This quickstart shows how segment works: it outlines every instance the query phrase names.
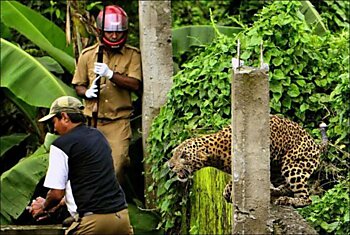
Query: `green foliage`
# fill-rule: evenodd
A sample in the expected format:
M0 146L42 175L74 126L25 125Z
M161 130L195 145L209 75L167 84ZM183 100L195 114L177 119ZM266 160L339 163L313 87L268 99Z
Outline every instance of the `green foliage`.
M1 224L9 224L20 216L26 206L28 205L33 194L38 181L44 177L48 166L48 152L50 144L58 137L48 133L45 140L44 144L31 155L18 162L15 166L1 175L1 187L2 189L0 194L1 200L0 220Z
M350 191L349 186L349 182L350 178L346 179L348 180L343 181L338 184L333 188L326 192L321 198L318 196L312 196L313 203L305 208L299 209L299 213L309 222L315 227L318 232L323 233L325 232L329 234L350 234L350 202L349 195Z
M41 13L43 16L51 21L56 23L56 25L60 26L60 28L64 30L65 26L66 16L66 1L57 1L49 0L51 1L30 0L21 0L20 2L24 5L25 5L31 9Z
M216 28L210 25L197 25L195 26L185 26L177 28L172 30L172 40L173 56L175 57L185 52L191 51L191 47L199 46L203 46L212 42L213 38L215 38L216 34L215 30L218 30L219 32L228 36L232 36L232 35L237 33L242 30L241 28L224 26L216 26Z
M350 22L349 16L350 8L350 2L348 1L336 1L322 0L324 1L316 0L312 0L311 2L313 3L323 19L325 24L331 32L336 32L340 31L346 27L348 31L349 30Z
M129 203L128 205L128 209L130 218L130 221L133 227L135 234L150 235L161 235L165 232L160 229L156 229L159 219L156 213L149 211L144 211L142 210L138 207L134 205Z
M1 38L1 64L2 68L1 75L1 87L6 87L19 98L26 102L28 104L38 107L50 107L51 103L59 96L66 95L76 96L76 95L73 89L58 79L34 58L20 48L9 42ZM14 61L16 61L16 66L14 66Z
M176 183L164 162L171 156L171 151L174 147L185 139L200 133L217 130L230 122L231 112L230 84L231 78L231 60L236 54L236 41L240 38L241 46L241 59L245 60L247 65L259 67L260 44L263 40L264 50L264 62L269 63L270 99L271 113L281 113L285 116L303 125L316 139L320 139L320 132L316 129L321 120L325 120L329 125L328 135L332 143L337 143L330 149L330 153L322 160L336 164L343 162L348 157L349 147L349 105L346 99L350 95L349 80L349 35L345 33L314 35L300 11L301 3L297 1L277 1L262 10L253 26L240 33L234 38L229 38L223 35L218 35L211 45L198 49L197 56L183 65L183 70L173 77L173 87L169 93L167 102L161 109L159 115L154 121L150 131L148 142L148 148L149 158L145 160L151 167L150 173L154 180L154 184L150 186L149 190L156 190L157 202L162 219L161 225L168 229L179 224L184 215L180 205L187 204L188 185ZM345 172L344 163L338 166ZM343 177L343 172L336 177Z
M42 132L41 132L36 120L38 113L38 108L27 104L27 103L20 99L15 96L11 91L6 88L0 89L0 93L3 97L7 97L1 99L1 104L2 110L1 108L0 116L2 120L0 126L2 131L2 135L10 135L16 133L27 133L27 129L32 133L38 137L40 137ZM21 120L20 124L15 124L16 118Z
M337 143L344 141L346 146L350 143L345 139L349 131L349 103L345 101L349 94L349 66L348 62L349 56L349 34L341 33L332 35L328 34L323 37L312 35L309 26L303 21L303 17L298 10L298 2L288 4L274 4L262 11L259 21L241 37L243 52L241 58L249 61L253 66L258 66L258 45L262 40L264 44L264 61L270 65L271 107L272 112L282 113L299 122L303 122L307 128L316 127L322 119L330 116L328 133L332 138L332 142ZM283 10L287 7L287 11Z
M197 0L195 1L171 1L172 9L173 27L176 27L186 25L206 25L210 22L210 18L209 9L212 9L213 12L215 12L215 20L221 19L228 18L227 15L229 7L230 7L231 1L209 1Z
M232 0L207 1L203 0L189 1L176 0L171 2L172 12L172 17L173 21L172 24L175 28L180 26L189 25L206 25L211 23L209 8L214 13L212 17L219 25L236 27L240 27L243 25L251 25L255 19L254 15L262 9L264 5L268 5L268 3L273 1L260 0L258 1L244 0L240 1Z
M69 72L73 73L75 64L72 55L72 46L67 46L65 40L65 34L61 29L52 22L48 20L38 13L16 1L1 1L1 8L3 9L1 12L1 21L9 27L13 28L30 40L47 53L63 65Z
M70 55L73 48L65 46L65 35L61 29L38 13L15 1L1 1L1 21L7 27L13 28L51 55L52 57L44 57L36 59L20 47L18 42L13 43L1 38L1 88L2 102L6 109L1 112L3 134L12 137L16 137L15 132L27 133L25 151L15 152L15 156L3 156L2 161L2 170L8 170L1 175L1 214L0 219L2 224L9 224L18 218L28 204L40 179L45 175L47 167L47 148L41 147L33 154L34 150L38 147L43 140L45 135L43 126L38 124L39 107L49 107L52 101L61 95L76 95L73 89L55 76L50 71L63 74L62 64L71 73L74 69L74 59ZM15 141L7 147L14 149ZM23 158L17 164L13 166L19 158ZM6 38L14 40L15 36ZM14 126L15 120L18 124Z
M190 27L194 29L193 32L187 32L191 38L188 37L182 38L180 42L173 41L173 59L177 66L182 69L182 64L187 61L192 60L196 54L196 47L200 47L206 45L206 42L212 41L212 33L207 32L208 36L204 41L201 35L205 36L205 33L199 31L199 27L206 27L212 23L210 17L212 17L215 21L221 33L228 35L227 32L223 32L222 28L226 27L230 30L233 28L242 28L252 24L255 18L254 14L262 9L263 6L268 4L269 1L252 1L248 0L238 1L233 0L217 1L205 1L201 0L191 1L176 1L171 1L172 15L172 25L174 30L187 31L188 29L183 30L186 27ZM191 47L191 49L184 52L181 49L185 48L181 45L186 45L186 47ZM175 67L175 74L178 70ZM178 32L175 32L174 38Z
M303 14L308 25L312 27L313 28L313 32L318 35L323 35L327 30L320 15L319 14L316 10L315 8L310 1L301 1L302 5L300 10Z
M158 203L165 228L168 229L175 225L175 219L181 220L181 207L177 206L187 202L185 188L173 187L176 183L174 178L169 178L169 172L168 168L164 163L173 147L194 134L193 131L200 128L211 129L218 129L227 124L230 118L230 76L229 69L231 59L235 52L234 45L229 37L223 37L219 36L215 41L215 43L211 44L203 51L191 62L186 64L184 70L181 71L173 78L174 84L168 96L168 101L152 124L149 141L148 143L150 156L146 161L152 166L151 173L155 181L149 190L156 190L157 193ZM183 198L177 196L183 194Z
M5 153L10 149L15 146L20 144L23 140L27 138L30 135L23 133L16 133L16 134L5 136L1 136L0 139L1 144L0 149L0 158L2 158Z

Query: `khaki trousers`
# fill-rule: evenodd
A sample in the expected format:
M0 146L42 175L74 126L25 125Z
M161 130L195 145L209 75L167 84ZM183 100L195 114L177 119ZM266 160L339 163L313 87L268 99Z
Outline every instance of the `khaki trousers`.
M95 235L113 235L111 234L120 235L133 235L133 229L130 223L129 217L127 208L116 213L104 214L94 214L83 217L76 222L73 222L71 226L66 230L65 235L84 235L88 234Z
M97 127L104 135L107 139L111 147L114 166L119 183L122 184L124 183L124 168L130 164L129 152L129 148L130 142L132 136L132 132L130 123L130 119L120 119L115 121L103 122L98 122Z

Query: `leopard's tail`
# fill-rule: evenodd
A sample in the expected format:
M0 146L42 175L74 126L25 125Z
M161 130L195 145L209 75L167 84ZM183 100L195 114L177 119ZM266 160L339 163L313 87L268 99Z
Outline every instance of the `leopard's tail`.
M327 124L326 124L323 122L322 122L319 127L321 133L322 139L322 141L319 146L321 153L323 153L327 151L328 143L329 143L328 138L326 134Z

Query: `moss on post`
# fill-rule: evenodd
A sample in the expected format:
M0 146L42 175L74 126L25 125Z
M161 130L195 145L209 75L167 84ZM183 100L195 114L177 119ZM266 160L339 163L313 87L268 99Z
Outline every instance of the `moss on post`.
M192 189L192 193L190 196L190 206L188 207L190 218L190 227L187 231L191 234L231 234L232 228L231 224L232 218L232 205L226 202L223 196L223 191L225 186L230 180L230 175L211 167L207 167L200 170L194 174Z

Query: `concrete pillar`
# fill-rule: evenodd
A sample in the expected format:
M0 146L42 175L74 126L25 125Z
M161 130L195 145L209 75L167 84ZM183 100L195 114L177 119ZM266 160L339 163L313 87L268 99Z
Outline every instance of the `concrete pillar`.
M233 157L232 161L233 199L233 209L232 230L233 234L263 234L270 233L268 226L269 218L270 193L269 189L270 185L270 163L269 144L270 140L269 121L269 87L267 70L248 67L244 66L233 71L233 77L231 89L232 99L232 149Z
M142 118L142 132L144 159L147 159L146 142L153 119L159 112L160 107L165 103L167 94L171 87L172 83L171 78L173 74L172 48L171 31L171 0L164 0L162 1L139 1L140 42L140 46L142 57L143 85ZM145 190L151 184L152 180L149 174L150 165L145 164ZM153 207L154 195L145 191L146 199L146 207Z

